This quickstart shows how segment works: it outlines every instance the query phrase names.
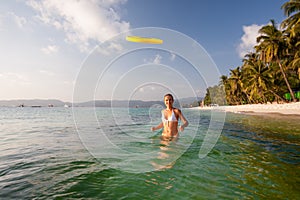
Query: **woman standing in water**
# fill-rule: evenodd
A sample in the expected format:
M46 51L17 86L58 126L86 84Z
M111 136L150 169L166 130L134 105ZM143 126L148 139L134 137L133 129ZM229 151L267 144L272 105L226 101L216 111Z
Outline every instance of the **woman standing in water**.
M178 135L178 131L179 131L183 132L184 128L188 126L188 122L184 116L183 115L180 109L176 108L173 107L174 99L172 95L167 93L164 97L164 102L167 108L161 111L162 115L162 121L158 126L150 128L153 131L163 128L162 137L165 138L177 138L179 134ZM178 128L178 119L180 119L182 123Z

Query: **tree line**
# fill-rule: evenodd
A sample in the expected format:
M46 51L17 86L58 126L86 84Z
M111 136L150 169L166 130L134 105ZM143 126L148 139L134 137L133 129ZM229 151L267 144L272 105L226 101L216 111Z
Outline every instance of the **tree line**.
M254 52L251 52L245 55L241 66L230 70L229 76L221 75L219 85L214 86L207 88L206 95L204 99L204 104L207 105L211 104L228 105L253 104L272 102L276 101L279 102L290 101L297 102L300 98L300 12L300 0L291 0L280 6L286 17L278 27L274 20L270 20L269 24L262 27L259 31L259 35L257 38L257 44L254 48Z

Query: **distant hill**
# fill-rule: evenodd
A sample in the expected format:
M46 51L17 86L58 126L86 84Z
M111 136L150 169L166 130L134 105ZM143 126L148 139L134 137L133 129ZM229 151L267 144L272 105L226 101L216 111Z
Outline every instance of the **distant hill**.
M29 99L31 100L25 99L21 99L19 100L0 100L0 106L4 106L15 107L23 105L24 107L39 106L44 107L51 106L51 105L55 107L62 107L65 105L71 106L73 104L69 102L64 102L59 100L53 99L41 100L43 99Z
M106 100L99 100L76 103L73 104L69 102L64 102L59 100L53 99L49 99L45 100L41 99L29 99L31 100L24 99L21 99L17 100L0 100L0 106L2 106L15 107L23 105L25 107L30 107L34 106L45 107L51 106L56 107L62 107L66 105L70 106L69 107L73 106L78 107L112 107L110 106L117 107L147 107L156 106L161 105L159 106L164 106L164 102L162 101L153 101L131 100L130 101L124 100L112 100L114 101ZM186 107L196 101L198 101L202 98L194 97L190 97L188 98L184 98L177 100L175 100L174 106L176 107L180 107L179 104L180 102L180 105Z
M112 100L114 101L106 100L98 100L94 101L91 101L79 103L74 104L73 106L78 107L94 107L92 106L101 107L129 107L150 107L154 105L164 105L162 101L146 101L136 100L132 100L128 102L127 100Z
M97 100L95 101L91 101L74 104L75 107L94 107L92 106L101 107L112 107L110 106L117 107L150 107L155 105L159 106L158 105L164 106L164 102L162 101L148 101L136 100L132 100L128 102L127 100L112 100L114 101L106 100ZM190 98L185 98L177 100L175 100L174 105L176 107L180 107L180 105L183 107L191 107L188 105L190 105L196 101L199 101L203 98L195 97L188 97Z
M191 104L196 101L200 101L204 98L202 97L186 97L188 98L183 98L179 99L179 100L181 104L181 105L186 104Z

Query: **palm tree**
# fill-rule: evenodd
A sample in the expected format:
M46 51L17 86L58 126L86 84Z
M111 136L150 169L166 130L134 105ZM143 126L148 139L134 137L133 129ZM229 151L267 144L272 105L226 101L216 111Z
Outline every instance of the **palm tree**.
M245 100L247 100L248 103L250 103L250 99L245 89L243 79L243 75L240 67L235 68L237 69L231 70L230 77L228 80L230 85L231 90L231 94L233 98L235 98L236 103L243 104ZM245 98L246 96L246 99Z
M297 75L298 73L298 78L300 81L300 66L299 68L300 64L300 42L298 42L295 47L299 50L295 52L294 58L291 64L293 70L296 71Z
M268 88L271 93L276 97L277 101L279 100L281 101L285 101L283 97L286 92L288 89L284 80L279 66L276 62L273 62L268 65L268 66L272 79L270 87Z
M284 10L284 13L288 18L282 21L284 22L281 23L281 27L289 32L291 37L294 37L299 36L300 30L300 0L290 0L290 1L283 4L281 8ZM293 14L294 13L296 14Z
M247 91L249 94L250 100L252 101L256 100L254 96L257 96L255 92L259 90L257 87L261 88L265 88L267 91L264 92L270 93L268 95L267 101L273 101L274 97L278 100L284 101L283 100L283 99L278 93L278 85L276 85L277 72L277 68L274 68L274 64L267 67L260 59L259 61L259 54L250 52L252 53L250 53L246 54L244 59L243 60L243 70L245 71L245 75L247 78L247 83L246 88L247 86Z
M265 98L265 94L269 92L269 88L272 82L272 75L268 67L266 67L262 61L258 60L255 62L245 62L248 63L244 65L243 70L244 70L247 77L247 93L249 93L250 99L255 99L257 104L259 102L263 102L265 103L268 101L266 97Z
M226 104L232 104L232 102L230 96L230 91L231 89L228 78L226 75L223 75L220 77L220 81L219 86L223 86L225 91L226 99Z
M287 54L288 45L287 44L285 35L279 30L277 28L274 20L271 20L271 24L263 27L259 30L260 35L257 39L258 44L259 45L255 46L256 51L260 54L260 59L268 64L272 63L270 62L275 62L279 65L281 73L292 97L293 101L296 101L295 97L292 90L283 67L281 59L284 59Z
M290 38L290 43L292 47L290 49L295 52L293 52L294 58L292 62L292 69L298 74L298 78L300 81L300 70L299 66L300 62L300 41L299 43L300 37L300 0L290 0L290 1L283 4L281 8L284 10L284 14L288 17L281 23L281 27L286 30Z
M259 55L256 53L251 52L249 53L244 56L246 58L243 59L243 63L246 64L252 63L257 61L259 59Z

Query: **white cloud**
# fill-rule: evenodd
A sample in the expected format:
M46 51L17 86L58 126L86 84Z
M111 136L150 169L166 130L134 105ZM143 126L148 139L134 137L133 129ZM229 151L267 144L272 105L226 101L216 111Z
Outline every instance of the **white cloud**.
M162 56L158 54L153 58L145 59L144 58L143 62L149 64L160 64L162 59Z
M63 81L64 86L65 85L72 86L72 88L75 84L75 81Z
M153 62L155 64L160 64L161 62L162 57L158 54L157 54L154 59Z
M255 51L254 50L253 46L257 45L256 40L256 39L259 35L258 31L265 25L261 25L253 24L254 25L247 26L243 26L244 35L241 37L241 43L238 45L237 50L239 54L239 55L242 59L247 53Z
M1 77L1 79L0 81L1 85L12 86L27 86L33 84L28 80L30 79L26 76L22 74L10 72L5 72L7 73L2 73L0 77Z
M54 45L48 45L47 47L41 48L41 51L44 53L48 55L51 54L58 52L59 48L58 46Z
M1 28L3 24L3 20L4 16L0 14L0 28Z
M152 91L155 91L157 89L153 86L147 86L139 88L139 92L143 92L148 93Z
M108 54L119 52L123 50L123 46L119 43L113 42L109 42L111 43L104 44L100 46L97 47L97 51L102 54L105 55L110 55Z
M172 53L171 54L170 60L173 61L175 60L176 56L176 54Z
M9 12L8 14L11 18L12 16L12 18L16 25L20 28L22 28L27 22L26 18L18 16L14 13L13 12Z
M144 63L151 64L160 64L161 63L161 59L162 59L161 55L157 54L156 54L154 58L144 59Z
M81 51L89 51L94 47L93 43L102 42L124 31L128 31L130 26L129 22L122 21L120 16L118 13L118 6L125 2L124 0L70 0L66 1L56 0L31 0L27 3L38 12L37 18L44 23L55 27L56 28L65 32L67 42L77 44Z
M39 74L40 73L44 75L50 76L54 76L55 74L52 72L45 70L39 70Z

